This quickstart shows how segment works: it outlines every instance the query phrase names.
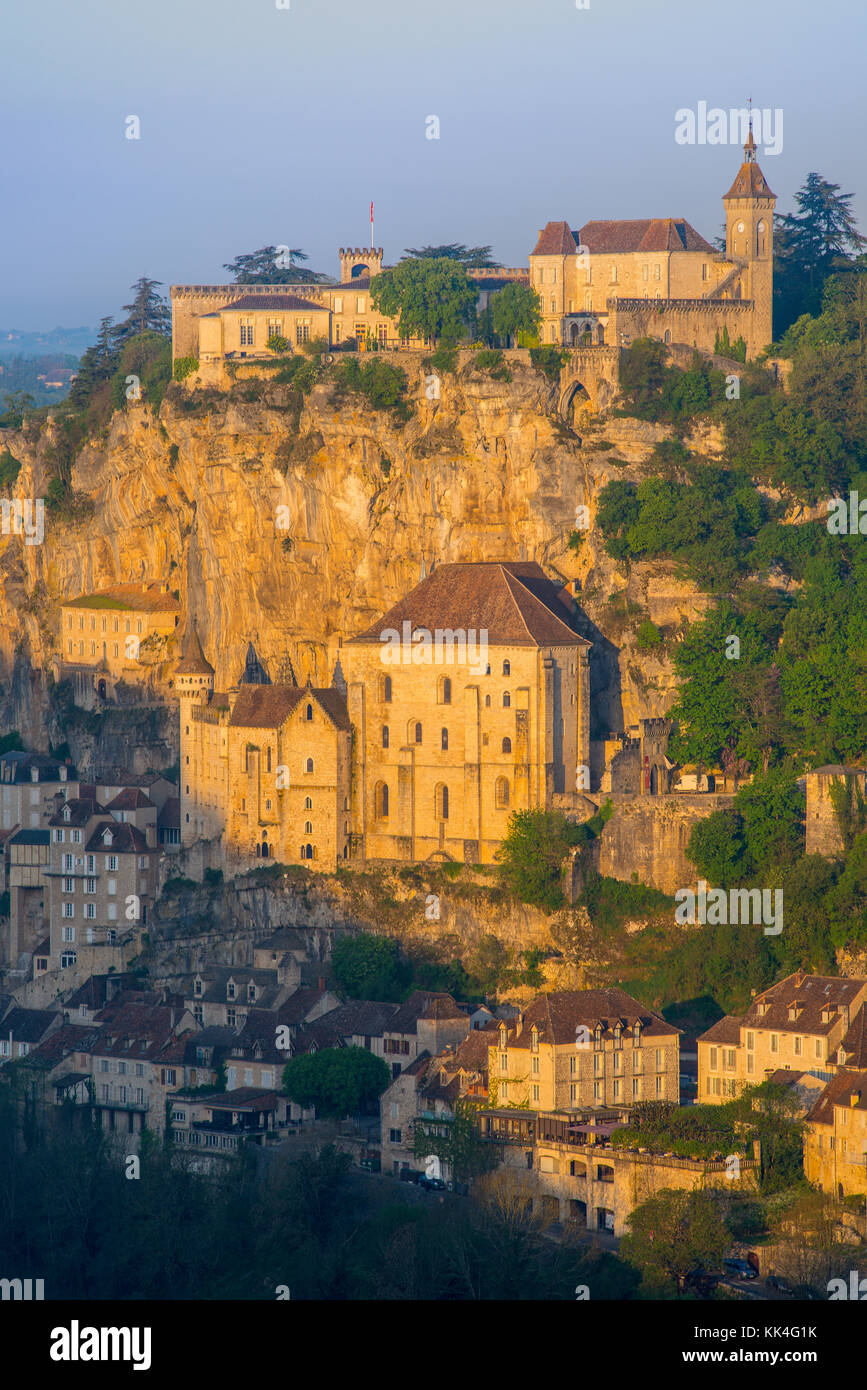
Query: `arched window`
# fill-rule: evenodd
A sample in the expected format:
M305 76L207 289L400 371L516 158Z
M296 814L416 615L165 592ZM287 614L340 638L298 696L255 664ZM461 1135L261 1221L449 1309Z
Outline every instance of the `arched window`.
M510 692L504 692L502 699L502 704L504 708L510 707Z
M306 769L305 769L307 773L313 773L314 769L314 763L312 758L308 758L306 761Z
M487 708L491 706L491 699L490 695L486 695L485 700L485 707Z
M375 788L375 817L379 819L387 818L389 814L389 790L387 784L383 782L378 782Z
M256 855L257 857L261 857L261 847L257 842L256 847Z
M261 848L261 858L268 858L269 854L269 847L267 842L263 841Z
M511 739L507 736L502 739L502 753L512 753L512 748Z
M439 680L438 701L442 704L450 704L452 695L452 686L450 677L442 676Z
M271 770L271 748L272 747L268 746L266 752L266 768L269 773Z
M422 743L422 726L421 722L416 722L414 725L414 741L417 745Z
M443 751L448 751L449 742L448 729L444 727L441 731L441 747Z
M307 845L302 847L302 858L309 860L314 859L314 851L312 845L308 843Z
M504 777L500 777L496 779L495 788L495 806L499 809L509 808L510 800L510 791L508 779Z
M382 742L382 749L388 749L389 745L389 727L384 725L381 730Z
M305 833L309 835L312 833L312 824L309 820L305 824Z
M313 707L311 703L307 703L305 717L307 721L313 721Z
M503 676L509 676L511 673L510 663L508 659L503 661L502 672Z
M392 700L392 679L390 675L384 675L380 677L380 697L383 703L390 703Z
M305 798L305 809L312 809L312 800L309 796Z
M435 793L435 807L436 819L443 822L449 818L449 802L448 787L444 784L438 784Z

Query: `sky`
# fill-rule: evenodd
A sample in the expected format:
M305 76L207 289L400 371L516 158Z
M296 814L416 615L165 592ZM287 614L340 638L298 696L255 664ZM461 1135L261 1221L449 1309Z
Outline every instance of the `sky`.
M726 0L578 0L491 0L79 0L6 0L0 68L0 123L5 208L0 223L0 329L42 330L95 323L105 314L120 316L132 281L144 274L170 284L224 282L223 262L267 244L302 247L312 268L336 276L338 247L370 245L370 200L375 204L375 240L392 264L407 247L455 241L490 245L505 265L525 265L539 230L549 220L683 216L711 240L724 218L721 200L741 162L740 144L678 144L676 112L754 105L782 112L782 148L775 155L759 149L759 162L783 212L813 169L855 195L853 208L867 234L867 82L867 0Z

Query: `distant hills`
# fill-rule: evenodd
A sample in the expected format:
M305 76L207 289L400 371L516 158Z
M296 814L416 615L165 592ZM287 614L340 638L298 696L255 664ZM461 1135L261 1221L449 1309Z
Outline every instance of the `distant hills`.
M25 355L68 354L80 358L88 346L94 342L97 330L86 326L74 328L57 328L45 331L32 331L12 329L0 329L0 358Z

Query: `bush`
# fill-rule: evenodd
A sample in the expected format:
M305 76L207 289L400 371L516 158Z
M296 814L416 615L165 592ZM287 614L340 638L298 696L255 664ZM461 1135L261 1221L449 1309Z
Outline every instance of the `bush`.
M199 359L191 355L175 359L173 370L173 379L177 382L181 382L194 372L198 370L199 364Z
M357 359L353 358L339 364L334 371L334 379L337 385L338 395L345 391L357 392L365 398L372 409L392 411L397 416L407 416L405 397L407 381L405 372L380 358L374 357L362 365Z
M440 346L422 365L431 366L437 371L455 373L458 365L458 350Z
M285 337L279 334L271 334L267 341L266 347L271 351L281 355L290 352L290 341Z
M22 465L14 457L9 450L4 450L0 455L0 487L10 487L16 482Z
M336 944L332 953L331 970L340 988L351 998L399 1002L411 978L411 972L401 959L397 942L391 938L378 936L367 932L341 938Z
M341 1118L372 1107L391 1082L390 1069L383 1060L362 1048L350 1047L325 1049L291 1059L283 1070L283 1089L291 1100L305 1108L316 1106L317 1116Z
M640 650L649 650L661 644L661 635L659 630L651 620L645 620L639 626L636 635L636 644Z
M533 367L544 374L552 382L558 381L560 372L568 359L568 354L553 345L542 345L542 346L530 348L530 357Z
M563 864L570 849L577 845L587 843L594 832L569 820L560 812L535 810L514 812L510 818L506 836L496 856L501 864L501 877L509 888L520 900L540 907L549 912L556 910L564 904L561 882Z

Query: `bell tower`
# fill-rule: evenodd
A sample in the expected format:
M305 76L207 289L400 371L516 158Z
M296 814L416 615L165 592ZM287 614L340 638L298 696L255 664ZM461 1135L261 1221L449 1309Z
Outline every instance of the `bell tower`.
M726 220L726 254L729 260L742 268L741 283L743 297L752 300L754 307L751 355L773 340L772 313L773 278L773 216L776 198L766 181L757 161L751 114L748 135L744 148L744 160L731 187L723 198Z

